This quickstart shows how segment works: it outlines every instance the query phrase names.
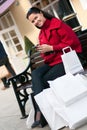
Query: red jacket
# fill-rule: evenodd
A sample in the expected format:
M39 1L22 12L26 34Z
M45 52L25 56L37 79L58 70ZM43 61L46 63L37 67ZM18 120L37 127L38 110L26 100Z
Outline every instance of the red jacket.
M39 39L40 45L45 44L52 45L53 47L54 53L46 54L41 54L44 59L45 63L49 64L51 66L55 65L62 62L61 55L63 54L62 49L66 47L67 46L72 46L70 47L78 53L81 53L82 52L82 48L80 42L78 38L74 32L74 31L71 30L73 29L60 20L56 18L53 18L50 20L47 19L42 28L39 35Z

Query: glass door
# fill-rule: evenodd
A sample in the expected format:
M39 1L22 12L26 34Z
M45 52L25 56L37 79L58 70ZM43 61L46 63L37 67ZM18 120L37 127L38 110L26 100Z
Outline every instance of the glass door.
M6 44L7 47L9 51L10 55L14 55L15 56L16 55L23 50L21 39L18 38L21 36L19 36L17 28L13 20L10 12L8 12L8 13L1 17L0 20L0 34L1 34L5 44Z
M2 42L9 57L9 59L11 62L16 72L16 73L20 73L21 72L25 69L26 65L23 58L25 57L25 53L23 49L23 42L24 42L21 36L16 24L15 23L14 19L11 13L12 12L7 12L6 14L1 17L0 18L0 39Z
M15 28L10 28L9 30L5 30L2 34L2 36L4 40L4 42L5 42L11 56L15 56L20 52L23 50L22 45L21 45L17 34Z

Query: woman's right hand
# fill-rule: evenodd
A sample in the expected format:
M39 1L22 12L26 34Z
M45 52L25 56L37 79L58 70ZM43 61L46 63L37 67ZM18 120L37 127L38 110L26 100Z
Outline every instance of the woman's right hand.
M44 53L48 52L53 51L53 46L45 44L41 44L43 45L37 45L37 47L36 47L39 52Z

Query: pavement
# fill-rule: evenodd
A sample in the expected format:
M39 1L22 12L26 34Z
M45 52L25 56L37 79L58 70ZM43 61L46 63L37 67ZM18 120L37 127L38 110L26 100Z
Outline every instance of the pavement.
M27 129L26 122L27 118L25 119L20 119L21 117L21 115L17 101L12 87L9 88L5 90L0 90L0 130L32 130L28 128ZM43 128L39 128L39 127L32 129L35 130L51 130L49 126L47 124L47 126ZM87 124L83 126L75 130L87 130ZM31 111L30 110L29 106L29 102L27 102L27 112ZM60 130L71 130L67 127L62 129ZM2 87L2 83L0 83L0 87Z
M26 125L26 122L27 118L23 119L21 119L21 115L19 107L15 96L13 88L11 87L5 90L1 90L1 89L3 85L4 84L0 83L0 130L30 130L32 129L28 129ZM33 130L50 130L49 126L47 126L43 128L36 128ZM27 113L30 111L29 106L30 105L28 101L27 103Z

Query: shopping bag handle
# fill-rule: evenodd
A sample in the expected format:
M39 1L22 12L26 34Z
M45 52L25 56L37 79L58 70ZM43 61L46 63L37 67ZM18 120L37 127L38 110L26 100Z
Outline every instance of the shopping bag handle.
M71 52L72 50L73 49L69 46L66 47L62 49L63 53L66 53L65 50L70 49Z

